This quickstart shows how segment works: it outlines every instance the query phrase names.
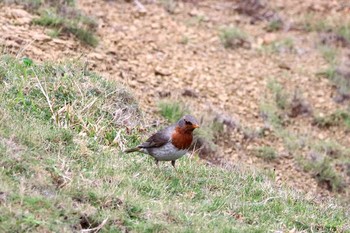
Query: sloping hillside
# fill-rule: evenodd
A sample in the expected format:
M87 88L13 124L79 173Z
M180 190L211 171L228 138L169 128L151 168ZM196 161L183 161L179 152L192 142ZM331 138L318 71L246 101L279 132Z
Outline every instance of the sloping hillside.
M14 66L32 78L32 84L38 89L27 99L28 92L25 78L16 84L20 91L3 97L11 102L4 102L6 119L12 118L12 107L20 103L26 107L13 114L22 115L24 110L32 118L47 116L34 124L39 129L60 119L56 126L66 128L68 123L81 125L68 134L57 129L47 129L48 134L63 134L62 138L90 137L95 139L78 152L85 156L101 152L99 148L102 144L107 152L124 149L127 145L144 139L159 127L167 123L161 115L171 121L183 112L191 112L202 120L203 126L200 135L205 149L199 152L201 157L215 164L231 167L236 175L240 176L240 170L259 170L259 174L263 173L278 187L288 186L320 201L335 197L344 204L348 204L350 177L350 116L349 107L350 85L349 56L350 32L349 5L341 1L268 1L225 1L177 1L173 0L151 1L75 1L25 1L1 1L0 24L2 35L0 39L4 56L10 55L18 60L3 58L4 67ZM83 64L83 74L89 76L91 72L98 72L105 79L122 85L122 96L106 97L106 105L102 111L95 109L92 115L97 118L81 120L79 116L95 104L94 96L98 91L87 99L68 93L84 91L89 85L71 89L61 95L55 96L52 105L60 100L71 100L57 105L56 112L52 110L45 95L45 84L42 90L32 70L32 62L36 65L47 61L58 63L62 61L74 64L78 61ZM30 139L28 148L22 140L17 144L17 139L22 137L5 122L1 142L3 155L31 150L55 157L63 148L51 154L43 147L47 142L46 136ZM273 229L304 229L298 225L285 219ZM2 88L8 88L9 70L3 69L1 73ZM167 174L185 185L187 181L181 179L165 168L166 173L156 173L167 181ZM192 160L183 162L184 175L196 166ZM120 99L127 99L127 104L114 109L113 101ZM45 110L30 105L32 97L41 98L39 103ZM62 76L72 74L64 68L57 68ZM329 217L319 223L324 227L331 225ZM21 181L17 180L13 185L15 190L21 189ZM105 114L113 114L105 121L97 121ZM154 167L146 162L147 166L141 168L151 172ZM314 222L305 229L317 229L318 223ZM271 203L267 193L261 200ZM93 226L99 225L106 218L100 218ZM104 88L98 79L93 85ZM51 88L70 85L69 81ZM133 159L119 162L134 164ZM137 156L136 161L143 161L148 159ZM44 163L35 165L35 169L41 169ZM34 161L30 153L28 165ZM136 174L122 173L122 177ZM111 153L106 158L113 161ZM64 148L65 142L57 141ZM77 83L86 81L83 77ZM164 113L164 107L171 112ZM201 189L205 186L191 187ZM31 122L23 121L26 126ZM221 193L224 198L228 193ZM48 73L54 76L58 73Z

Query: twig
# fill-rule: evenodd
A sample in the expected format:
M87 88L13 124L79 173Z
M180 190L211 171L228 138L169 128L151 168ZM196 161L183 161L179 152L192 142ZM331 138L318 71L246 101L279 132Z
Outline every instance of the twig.
M82 232L97 232L102 229L103 226L107 223L108 219L108 217L105 219L104 219L100 225L94 228L88 229L84 229L80 231Z
M39 85L39 87L41 91L45 97L49 106L51 112L55 122L58 123L53 109L51 102L47 93L43 87L34 69L32 68L33 73L34 73L36 78Z
M32 40L26 45L21 48L18 52L16 56L16 59L18 59L23 52L37 40L35 39Z

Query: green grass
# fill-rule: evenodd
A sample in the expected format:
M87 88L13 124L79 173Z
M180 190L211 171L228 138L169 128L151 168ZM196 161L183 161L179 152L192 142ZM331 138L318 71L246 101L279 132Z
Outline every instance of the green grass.
M179 102L173 101L167 100L169 101L161 101L158 105L159 110L161 115L170 122L173 123L177 122L181 117L189 113L188 109L181 103Z
M285 110L288 106L288 101L289 97L288 93L284 90L284 88L278 81L274 80L269 80L268 84L267 85L268 89L273 93L276 103L277 107L280 109Z
M313 124L321 128L327 128L335 126L340 126L345 127L346 130L350 130L350 112L345 110L337 110L335 112L325 116L315 116L313 122Z
M263 159L268 161L275 160L278 156L277 152L276 151L273 147L267 146L263 146L256 149L256 156Z
M320 155L320 157L317 161L311 160L305 160L301 163L305 171L311 172L316 179L320 184L325 186L328 189L332 191L340 191L344 188L344 184L342 176L336 171L333 164L332 165L332 161L329 157ZM314 152L317 153L319 152Z
M77 63L39 65L35 61L25 62L6 56L0 56L0 81L0 102L0 232L71 232L89 228L100 227L102 232L262 232L283 230L339 232L349 227L349 214L347 209L329 200L321 203L317 203L291 191L274 187L265 176L252 172L206 165L187 158L180 159L177 172L167 164L162 163L158 169L149 157L138 154L123 154L119 148L138 144L141 133L136 129L130 132L126 129L126 120L132 121L136 127L140 122L140 117L123 119L122 124L115 120L119 110L131 105L132 110L134 101L128 93L129 98L120 98L126 90L117 83L107 81L84 69L84 65ZM114 145L107 143L109 129L115 130L121 144ZM85 130L83 126L96 126L97 132L90 134L90 127ZM83 120L71 121L78 118ZM52 106L48 105L48 98Z
M48 34L53 37L57 37L63 34L72 34L80 40L85 43L91 46L96 47L98 44L98 39L94 33L95 33L97 25L96 21L92 18L86 15L75 7L75 1L69 0L52 1L48 0L44 0L40 1L36 0L28 0L24 1L15 1L16 3L24 5L26 8L34 13L39 15L39 17L34 19L32 23L43 26L51 28L51 30Z
M279 30L283 29L283 22L280 20L273 20L269 22L266 28L266 29L268 32L272 32L281 31Z
M301 22L301 26L305 31L310 32L325 32L329 33L330 32L342 39L343 39L348 43L350 43L350 22L341 18L336 19L324 17L321 18L311 14L309 14L304 17Z
M236 27L225 27L221 29L219 35L221 41L225 48L235 48L243 46L245 42L246 42L248 38L247 34L240 29Z
M337 59L339 51L338 52L337 48L330 46L322 45L318 47L323 57L330 65L335 66L337 63L338 62Z
M303 29L308 32L316 31L317 32L327 31L331 29L332 28L332 24L327 19L323 18L318 18L313 14L306 14L302 20L300 22Z
M262 51L268 54L274 53L278 54L283 53L290 53L295 52L295 43L293 39L288 37L289 38L286 38L274 41L271 43L263 46Z

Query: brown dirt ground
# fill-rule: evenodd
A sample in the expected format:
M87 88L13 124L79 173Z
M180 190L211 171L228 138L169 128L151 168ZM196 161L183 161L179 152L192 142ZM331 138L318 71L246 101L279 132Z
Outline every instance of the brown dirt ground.
M343 107L333 101L335 90L332 84L326 79L317 77L316 73L327 67L327 63L316 48L318 38L316 34L294 29L268 32L264 29L266 22L249 23L250 18L236 12L237 1L211 0L179 2L173 14L169 14L161 4L157 4L152 1L142 1L147 11L143 14L132 2L118 1L85 0L78 2L79 7L89 15L95 17L99 25L97 31L100 41L97 48L92 48L82 44L72 36L63 36L55 39L47 36L48 29L30 24L31 19L35 17L16 5L0 5L0 44L4 45L5 50L14 53L19 57L28 56L35 60L60 60L82 58L89 62L90 68L101 73L107 78L119 80L128 85L140 99L142 109L151 116L155 116L157 103L166 95L179 99L191 106L195 113L211 110L227 114L239 120L240 124L252 129L265 126L259 114L259 105L270 92L267 88L267 82L272 78L278 80L286 90L292 92L295 88L299 88L315 113L326 114ZM297 163L295 156L289 155L282 141L272 133L263 138L255 139L243 148L238 145L242 142L242 135L234 133L219 144L225 161L271 170L275 169L276 179L279 184L286 184L310 194L333 195L319 186L311 174L304 172ZM348 8L341 8L343 2L324 0L290 1L270 0L271 7L277 10L290 25L294 25L304 16L310 13L321 16L326 13L328 17L340 18L349 13ZM350 136L340 128L320 129L311 125L312 119L309 115L292 118L288 131L322 140L332 139L345 146L350 144ZM221 26L235 25L248 33L252 49L239 48L232 50L224 48L218 36ZM261 53L262 46L284 38L293 38L295 51L279 53ZM254 148L264 145L274 146L280 155L276 161L268 162L253 156ZM187 97L180 95L186 88L198 93L199 98Z

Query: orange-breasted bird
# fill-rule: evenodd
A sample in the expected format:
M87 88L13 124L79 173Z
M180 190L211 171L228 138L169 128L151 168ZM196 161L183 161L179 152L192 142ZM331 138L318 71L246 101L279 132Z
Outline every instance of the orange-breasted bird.
M157 132L150 137L143 143L139 145L134 148L128 149L124 152L129 153L138 151L150 155L155 159L157 166L159 161L171 161L172 166L175 168L175 161L180 158L185 154L186 154L193 141L193 130L199 127L198 121L191 115L184 115L178 122L163 129Z

